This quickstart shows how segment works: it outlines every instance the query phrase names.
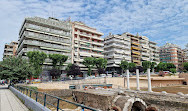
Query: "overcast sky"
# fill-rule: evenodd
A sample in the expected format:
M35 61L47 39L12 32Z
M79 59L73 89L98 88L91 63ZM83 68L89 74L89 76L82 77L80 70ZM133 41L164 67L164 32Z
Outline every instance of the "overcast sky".
M9 42L18 40L18 33L22 23L25 17L30 17L37 16L45 18L52 16L57 18L61 20L65 20L70 16L73 21L82 21L88 25L97 29L105 34L104 37L110 32L113 34L120 34L124 32L129 32L134 34L139 33L139 35L143 35L149 37L149 39L158 43L158 46L164 45L167 42L176 44L184 48L186 43L188 43L188 0L0 0L0 61L3 55L4 44Z

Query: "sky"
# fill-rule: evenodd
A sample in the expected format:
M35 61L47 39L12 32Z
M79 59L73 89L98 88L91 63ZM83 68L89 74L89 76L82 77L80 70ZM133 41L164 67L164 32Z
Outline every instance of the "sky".
M18 34L25 17L32 17L36 16L45 18L52 17L57 18L61 20L66 20L69 16L74 21L81 21L90 26L95 28L99 31L104 33L104 37L110 33L115 34L121 34L125 32L129 32L133 34L137 34L147 36L150 40L158 43L158 46L161 46L168 42L169 43L173 43L178 45L182 48L185 48L185 46L188 42L188 0L0 0L0 60L2 60L4 44L9 42L18 40Z

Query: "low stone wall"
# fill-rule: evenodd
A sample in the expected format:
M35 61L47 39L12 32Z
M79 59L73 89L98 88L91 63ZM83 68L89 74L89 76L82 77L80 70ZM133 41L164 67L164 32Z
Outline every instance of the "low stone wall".
M130 109L125 111L132 111L131 110L131 104L133 105L133 103L139 100L140 103L146 103L145 105L143 104L147 109L150 108L154 108L158 110L159 111L186 111L188 108L188 96L186 95L176 94L162 93L156 92L136 91L131 91L116 89L108 89L104 90L85 90L87 91L79 90L73 91L73 95L74 94L77 101L77 102L96 108L98 108L104 111L107 111L111 109L120 109L117 111L124 111L123 109ZM121 96L120 100L117 99ZM114 108L114 104L115 106L117 108ZM130 104L131 101L132 103ZM122 103L123 101L123 105Z
M185 78L184 82L185 80L188 86L188 73L180 73L179 76L181 78Z
M186 111L188 108L188 96L186 95L182 95L166 93L154 92L138 91L125 91L123 95L134 97L137 97L143 100L144 100L144 102L148 105L146 106L155 107L157 110L162 111Z
M51 111L51 110L45 107L39 103L27 96L21 93L16 89L11 86L9 88L18 98L22 100L25 105L30 109L34 111Z
M76 102L81 103L79 104L84 104L84 105L99 109L103 111L109 111L112 107L112 102L115 97L118 94L115 92L106 93L100 92L102 93L98 92L96 93L92 90L88 92L89 91L80 90L77 90L73 91L74 96L76 100Z

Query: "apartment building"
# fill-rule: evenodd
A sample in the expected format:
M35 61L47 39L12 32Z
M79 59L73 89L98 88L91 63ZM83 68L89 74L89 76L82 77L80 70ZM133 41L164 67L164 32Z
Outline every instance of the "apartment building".
M121 35L114 35L110 34L105 38L104 45L104 55L107 60L108 60L107 67L107 71L111 72L115 72L120 73L121 70L119 66L121 62L121 60L126 60L126 61L135 63L138 67L139 66L141 65L143 61L149 61L159 63L159 52L155 42L149 41L149 39L145 36L134 35L126 32Z
M187 48L183 50L184 52L184 62L188 62L188 48Z
M158 44L152 41L149 41L149 48L150 52L149 50L150 58L150 60L148 61L155 62L158 64L160 62L159 51L159 47L156 45Z
M29 51L41 51L46 53L47 54L58 54L67 55L68 57L68 59L65 65L68 63L72 63L71 48L71 41L72 37L71 33L72 29L70 22L66 21L61 21L57 19L53 18L43 19L45 18L35 17L28 17L30 18L25 18L25 19L21 27L19 34L19 40L17 52L17 55L27 59L26 54ZM52 68L51 60L47 59L46 60L43 68L48 70L48 69Z
M16 56L16 52L18 44L19 43L14 41L10 43L6 43L4 49L3 58L9 57L12 56Z
M127 36L131 38L131 60L134 64L135 62L137 66L138 64L138 66L141 65L141 51L140 40L140 36L137 34L136 36L132 34L128 33L127 32Z
M104 51L103 46L104 48L104 39L100 37L104 34L100 32L99 32L94 28L90 27L85 24L84 23L75 21L76 22L71 22L72 24L72 59L74 60L71 60L82 68L80 69L84 72L88 70L87 69L82 63L84 58L87 57L104 58L104 56L102 52Z
M104 40L104 58L107 59L107 70L110 74L112 72L121 73L121 68L119 66L122 60L127 60L125 61L131 62L131 39L128 35L127 37L127 33L124 33L120 35L121 34L116 35L112 35L111 32Z
M180 47L175 44L170 43L166 43L164 46L160 47L160 61L166 63L173 63L176 67L177 70L181 70L182 69L182 65L184 56L184 52L183 51Z

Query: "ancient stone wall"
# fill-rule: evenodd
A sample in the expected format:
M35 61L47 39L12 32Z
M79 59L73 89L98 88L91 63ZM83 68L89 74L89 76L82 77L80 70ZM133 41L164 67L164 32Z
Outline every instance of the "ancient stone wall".
M127 111L131 110L131 105L133 106L134 102L138 101L136 100L144 101L141 103L146 103L146 108L154 108L158 110L159 111L186 111L188 108L188 97L187 95L177 94L162 93L156 92L136 91L131 91L116 89L110 89L112 90L107 89L105 90L94 90L80 91L82 90L73 91L73 93L75 96L77 100L77 102L85 104L86 106L90 106L96 108L98 108L104 111L108 111L114 107L121 109L117 111L120 111L124 109L130 109ZM122 100L120 100L117 102L115 102L119 100L117 98L120 95ZM122 104L120 103L124 101L124 103ZM125 98L124 100L122 99ZM125 105L128 104L127 106ZM127 104L126 102L127 100Z
M188 84L188 73L180 73L179 76L181 78L185 78L186 83Z

